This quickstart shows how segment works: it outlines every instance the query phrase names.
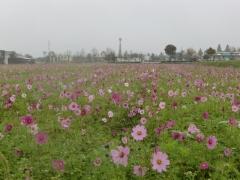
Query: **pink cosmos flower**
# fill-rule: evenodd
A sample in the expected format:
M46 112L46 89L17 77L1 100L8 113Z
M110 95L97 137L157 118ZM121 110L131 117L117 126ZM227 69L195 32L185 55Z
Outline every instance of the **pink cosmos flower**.
M234 127L238 127L238 123L239 124L237 120L234 118L230 118L228 121L228 123L229 125Z
M208 149L212 150L213 149L216 147L217 143L217 138L214 136L209 136L207 139L207 145Z
M118 146L117 149L112 150L111 152L111 156L114 163L118 165L122 165L126 167L128 163L128 156L130 152L129 148L128 147Z
M135 165L133 168L133 174L135 174L137 176L144 176L146 174L147 168L145 167L139 166L141 165Z
M37 144L46 144L48 140L48 135L46 133L42 132L38 132L35 136L35 140Z
M180 141L184 141L186 137L184 133L182 132L178 132L174 131L176 132L172 132L172 138L175 140Z
M79 109L79 105L75 102L71 102L73 103L69 104L68 108L70 109L68 110L75 111Z
M167 154L160 151L156 151L155 153L154 151L151 161L152 165L152 169L157 171L157 172L161 173L167 169L168 165L170 165L170 161L168 160L168 156Z
M11 124L6 124L4 128L4 131L7 133L11 132L13 127L13 125Z
M202 115L203 119L206 120L209 118L209 113L208 112L204 112Z
M205 137L202 133L200 133L196 134L196 138L195 136L197 142L201 142L204 141Z
M58 171L63 172L64 170L64 165L65 167L64 160L53 160L52 162L52 166L55 171Z
M207 170L209 167L208 162L202 162L201 164L200 162L199 169L202 170Z
M145 127L142 125L138 125L136 126L132 129L132 133L131 134L134 139L138 141L142 141L147 135L147 131Z
M112 95L112 100L115 104L119 104L121 100L121 96L117 93L113 92Z
M188 132L191 134L195 134L200 132L200 131L196 126L195 124L190 124L188 128Z

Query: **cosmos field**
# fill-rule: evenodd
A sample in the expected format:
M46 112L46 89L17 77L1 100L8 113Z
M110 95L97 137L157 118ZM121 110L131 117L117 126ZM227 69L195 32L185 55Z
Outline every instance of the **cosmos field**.
M221 68L204 66L196 64L186 65L130 64L54 64L50 65L18 65L0 66L0 179L126 179L240 179L240 126L239 122L240 100L240 70L226 67Z

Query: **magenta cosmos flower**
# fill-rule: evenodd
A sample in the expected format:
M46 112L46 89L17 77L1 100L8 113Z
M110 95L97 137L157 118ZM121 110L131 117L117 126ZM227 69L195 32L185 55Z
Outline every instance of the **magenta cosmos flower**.
M117 93L113 92L112 95L112 100L115 104L119 104L121 100L121 96Z
M161 172L166 171L167 167L170 163L169 159L168 161L168 156L167 154L160 151L156 151L158 152L154 152L152 158L151 162L152 164L152 169L158 171L156 172L163 173Z
M135 165L133 168L133 174L135 174L137 176L144 176L146 174L147 168L145 167L139 166L141 165Z
M36 143L39 144L46 144L48 140L48 135L46 133L42 132L38 132L35 136Z
M208 149L212 150L213 149L216 147L217 143L217 138L214 136L209 136L207 139L207 145Z
M202 170L207 170L209 167L208 162L202 162L201 164L200 162L199 169Z
M132 129L132 133L131 134L133 138L137 141L141 141L147 136L147 132L146 128L142 125L138 125L136 126Z
M27 115L20 118L21 121L21 125L22 124L26 126L32 125L34 123L32 115Z
M130 152L129 148L128 147L118 146L118 148L111 151L111 156L114 163L118 165L122 165L126 167L128 163L128 156Z

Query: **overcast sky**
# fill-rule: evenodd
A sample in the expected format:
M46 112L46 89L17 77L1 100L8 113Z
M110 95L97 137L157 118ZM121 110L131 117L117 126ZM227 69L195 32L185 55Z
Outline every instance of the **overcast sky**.
M123 51L127 49L139 52L149 52L160 53L169 42L175 44L179 50L190 47L195 48L206 48L210 46L216 47L219 42L223 47L227 44L240 47L240 0L0 0L0 49L10 50L14 50L20 53L29 53L35 56L41 56L48 48L48 39L51 43L51 50L58 52L63 52L69 49L73 52L79 51L83 48L88 51L95 47L100 51L108 47L118 50L118 37L123 37Z

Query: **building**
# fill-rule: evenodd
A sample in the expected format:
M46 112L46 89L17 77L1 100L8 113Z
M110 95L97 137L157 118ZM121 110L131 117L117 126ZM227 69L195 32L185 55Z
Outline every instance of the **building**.
M223 51L221 52L217 52L215 56L214 57L215 60L227 60L240 59L240 52L229 52Z
M10 51L0 50L0 64L30 64L34 63L34 59L33 58L24 56L13 51Z

